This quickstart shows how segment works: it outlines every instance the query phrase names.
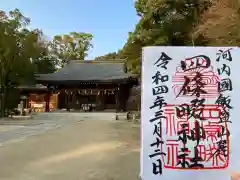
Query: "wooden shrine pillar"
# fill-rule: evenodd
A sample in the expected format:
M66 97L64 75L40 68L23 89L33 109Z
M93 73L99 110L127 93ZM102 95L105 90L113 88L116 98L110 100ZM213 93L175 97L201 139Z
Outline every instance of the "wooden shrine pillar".
M101 94L100 96L100 91L99 91L96 96L96 110L100 110L101 106L100 108L101 105L101 101L100 98Z
M130 93L130 86L127 84L122 84L119 87L119 89L116 93L116 112L122 112L120 111L126 112L127 103Z
M65 104L67 111L71 111L70 110L69 104L70 105L69 103L70 95L69 91L68 93L66 89L65 91Z
M121 111L120 104L120 92L121 91L117 90L115 95L116 107L116 112L120 112Z
M63 109L65 105L65 92L62 90L59 91L58 100L58 109Z
M78 106L76 92L76 90L72 90L71 95L71 108L75 109L79 108L76 106Z
M45 105L46 103L45 108L45 112L49 112L50 110L50 101L51 93L49 92L48 91L45 97Z
M105 96L102 92L99 97L99 110L104 110L105 108Z

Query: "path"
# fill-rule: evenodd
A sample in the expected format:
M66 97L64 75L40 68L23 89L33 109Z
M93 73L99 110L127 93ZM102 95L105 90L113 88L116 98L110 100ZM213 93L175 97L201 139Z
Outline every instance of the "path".
M0 148L0 179L3 180L138 180L139 170L139 125L135 125L131 123L99 120L87 120L81 121L76 117L58 117L50 116L46 119L34 120L41 123L37 125L28 126L24 126L8 131L0 131L0 141L3 133L8 137L13 133L12 138L7 139ZM6 143L15 139L16 134L23 134L26 130L31 132L25 133L26 140L11 143ZM30 137L31 133L36 135Z

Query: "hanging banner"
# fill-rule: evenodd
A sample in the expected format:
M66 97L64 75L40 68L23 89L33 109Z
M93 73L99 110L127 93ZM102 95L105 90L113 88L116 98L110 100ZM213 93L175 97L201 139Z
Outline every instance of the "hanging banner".
M142 78L142 82L141 139L142 143L141 152L141 176L142 180L204 180L208 179L215 180L230 180L233 172L240 171L240 162L238 154L240 151L240 145L239 141L240 133L240 123L239 119L240 107L238 103L240 99L238 92L240 92L240 85L239 81L240 73L239 67L240 63L240 48L235 47L143 47Z

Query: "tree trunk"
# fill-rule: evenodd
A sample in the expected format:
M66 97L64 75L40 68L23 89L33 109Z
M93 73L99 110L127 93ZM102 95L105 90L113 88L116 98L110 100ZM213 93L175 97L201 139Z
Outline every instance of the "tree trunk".
M5 107L4 100L4 94L3 79L3 70L1 66L1 71L0 76L1 74L0 81L1 95L1 112L0 116L3 117L4 117L4 111Z

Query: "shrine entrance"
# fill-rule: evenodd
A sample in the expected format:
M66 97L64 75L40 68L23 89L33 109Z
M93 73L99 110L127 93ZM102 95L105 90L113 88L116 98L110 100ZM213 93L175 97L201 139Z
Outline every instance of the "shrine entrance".
M93 112L94 111L104 111L108 109L115 109L117 112L122 111L126 111L126 104L130 94L130 91L133 85L137 85L138 81L137 78L133 78L133 75L125 73L123 69L123 61L118 62L118 61L111 62L109 61L104 62L98 61L83 61L79 62L73 62L68 64L57 72L51 74L37 75L36 79L37 83L40 83L46 85L51 93L58 93L58 108L60 109L87 111Z
M58 94L58 108L61 109L65 109L69 110L71 109L85 111L101 111L109 109L116 109L118 101L116 100L117 96L116 96L119 90L117 88L113 89L90 89L92 90L86 89L82 89L78 90L74 89L70 89L64 88L66 89L57 90L55 91L59 91Z

